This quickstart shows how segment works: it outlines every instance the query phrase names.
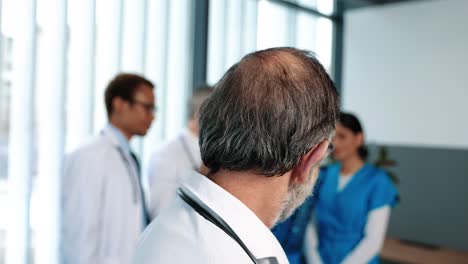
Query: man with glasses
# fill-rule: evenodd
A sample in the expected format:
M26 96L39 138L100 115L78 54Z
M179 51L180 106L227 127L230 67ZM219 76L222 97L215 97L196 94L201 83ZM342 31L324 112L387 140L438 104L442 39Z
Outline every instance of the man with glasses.
M144 199L141 182L141 171L139 162L135 154L131 151L129 140L135 136L144 136L150 127L154 117L155 104L154 85L150 81L139 75L123 73L118 75L109 83L105 92L105 102L109 123L96 139L74 151L66 158L62 182L62 193L61 197L62 207L62 263L129 263L138 237L149 221L148 210Z

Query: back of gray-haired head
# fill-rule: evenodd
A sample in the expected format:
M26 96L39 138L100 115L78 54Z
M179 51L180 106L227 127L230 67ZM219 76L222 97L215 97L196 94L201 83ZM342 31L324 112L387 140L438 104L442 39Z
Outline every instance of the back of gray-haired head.
M202 160L212 173L224 169L234 171L243 171L252 170L267 176L281 175L295 168L302 157L321 141L329 139L334 131L339 112L337 92L335 86L323 67L310 52L293 48L273 48L248 54L241 61L230 68L216 85L213 92L200 109L200 142Z

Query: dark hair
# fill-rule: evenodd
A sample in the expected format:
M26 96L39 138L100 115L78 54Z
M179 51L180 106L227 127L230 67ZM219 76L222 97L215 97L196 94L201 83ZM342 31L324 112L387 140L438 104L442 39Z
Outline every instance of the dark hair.
M310 52L293 48L273 48L246 55L241 61L230 68L216 85L214 91L205 101L200 110L200 143L202 160L212 173L225 169L235 171L254 170L265 176L281 175L295 168L303 156L319 143L330 138L334 131L339 112L336 88L321 64Z
M359 133L363 133L363 129L361 124L357 117L354 115L350 113L341 112L340 115L339 123L343 126L349 129L354 133L357 134ZM363 143L358 149L358 154L361 158L362 160L366 160L368 156L368 152L367 148Z
M189 115L189 119L194 117L195 115L199 110L202 104L206 98L210 95L213 90L213 87L207 84L203 84L196 87L189 101L189 111L190 109Z
M154 84L150 81L142 76L134 74L128 73L120 73L111 80L108 85L105 91L105 99L106 111L109 118L113 112L112 104L113 98L119 97L126 101L132 102L134 95L136 91L140 85L144 85L154 88Z

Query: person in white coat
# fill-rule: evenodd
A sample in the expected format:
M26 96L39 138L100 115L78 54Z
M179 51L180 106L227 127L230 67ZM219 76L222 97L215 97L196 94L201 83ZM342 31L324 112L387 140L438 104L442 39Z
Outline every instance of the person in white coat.
M141 136L145 135L153 120L155 107L154 86L150 81L141 76L123 73L116 76L108 85L105 92L105 101L109 122L108 126L91 142L81 147L66 157L62 181L62 193L61 197L62 209L62 263L71 264L109 263L116 264L124 264L129 263L139 236L148 222L148 214L142 191L138 160L130 149L129 140L136 135Z
M200 147L202 160L207 170L206 176L195 172L178 190L178 195L169 206L163 209L158 216L146 229L137 247L133 263L137 264L164 263L236 264L251 263L288 263L285 253L270 230L277 222L288 217L309 195L316 179L320 162L328 153L338 114L338 100L335 87L321 64L309 52L292 48L273 48L249 54L227 71L200 109Z
M199 127L198 123L199 109L201 105L211 92L213 88L207 85L201 85L196 88L189 102L190 116L187 126L180 134L157 149L152 155L149 162L148 170L149 196L150 198L148 203L151 219L156 217L163 207L166 207L177 195L176 189L183 183L193 170L198 170L202 164L198 142Z

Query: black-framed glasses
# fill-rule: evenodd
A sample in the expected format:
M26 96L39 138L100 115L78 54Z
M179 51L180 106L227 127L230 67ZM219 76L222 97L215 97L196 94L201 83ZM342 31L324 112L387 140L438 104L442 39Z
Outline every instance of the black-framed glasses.
M157 108L154 104L150 103L148 103L141 101L133 99L131 102L132 104L136 104L142 106L145 110L146 112L151 113L156 113L157 109Z

